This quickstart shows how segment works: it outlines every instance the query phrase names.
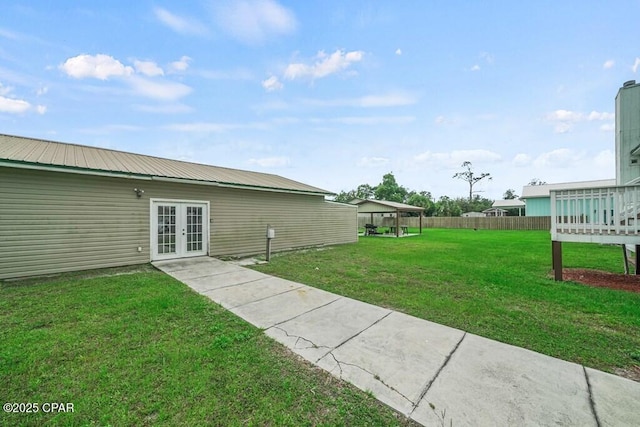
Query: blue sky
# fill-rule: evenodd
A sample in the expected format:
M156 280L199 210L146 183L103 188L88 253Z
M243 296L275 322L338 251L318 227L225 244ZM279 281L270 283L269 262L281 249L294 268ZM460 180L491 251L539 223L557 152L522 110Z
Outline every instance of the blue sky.
M428 190L435 196L464 197L468 190L464 182L452 178L464 161L471 161L476 172L490 172L494 179L477 186L484 198L499 199L508 187L520 191L533 178L554 182L614 178L614 97L625 80L640 80L640 1L538 1L534 2L474 1L278 1L270 0L206 1L10 1L5 1L0 16L0 132L10 134L96 146L216 165L278 174L335 192L352 189L363 183L377 185L385 173L392 171L401 185L416 191Z

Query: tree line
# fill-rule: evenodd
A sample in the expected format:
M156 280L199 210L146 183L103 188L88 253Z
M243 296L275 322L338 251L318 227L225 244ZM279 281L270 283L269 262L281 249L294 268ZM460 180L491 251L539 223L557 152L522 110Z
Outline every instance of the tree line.
M473 186L484 178L491 179L490 173L474 173L471 162L465 162L461 165L465 170L456 174L452 177L464 180L469 184L469 197L463 197L451 198L447 196L442 196L436 200L429 191L416 191L410 190L398 184L394 175L390 172L384 175L381 183L375 186L367 184L361 184L355 189L348 191L341 191L333 200L337 202L348 203L355 199L392 201L424 208L425 216L433 216L448 217L459 216L466 212L481 212L492 207L493 201L474 193ZM507 189L503 195L503 199L515 199L519 197L513 189ZM528 185L543 185L544 181L535 178L530 181ZM517 216L517 208L508 214Z

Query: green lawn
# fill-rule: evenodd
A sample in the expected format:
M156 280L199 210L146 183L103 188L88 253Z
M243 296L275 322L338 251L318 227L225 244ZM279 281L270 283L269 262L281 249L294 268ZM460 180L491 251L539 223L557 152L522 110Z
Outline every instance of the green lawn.
M486 337L599 369L620 374L640 364L640 294L585 286L569 282L554 282L551 277L551 244L548 232L428 229L419 237L401 238L361 237L359 242L318 251L292 252L273 257L270 264L255 266L258 270L443 324ZM614 272L623 272L620 246L564 243L564 267L594 268Z
M214 425L218 426L261 425L408 425L412 424L367 394L304 362L252 326L168 276L147 267L141 272L104 276L105 272L0 284L0 401L38 403L40 412L33 414L0 413L0 426L74 425L125 426L161 425L174 426ZM73 413L44 413L50 402L73 403Z

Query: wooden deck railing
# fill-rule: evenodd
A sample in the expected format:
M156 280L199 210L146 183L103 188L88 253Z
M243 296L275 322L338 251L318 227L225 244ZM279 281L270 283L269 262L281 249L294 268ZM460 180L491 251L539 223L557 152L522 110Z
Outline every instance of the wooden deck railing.
M576 241L606 243L640 243L640 185L623 186L558 190L550 191L551 213L551 233L553 241Z

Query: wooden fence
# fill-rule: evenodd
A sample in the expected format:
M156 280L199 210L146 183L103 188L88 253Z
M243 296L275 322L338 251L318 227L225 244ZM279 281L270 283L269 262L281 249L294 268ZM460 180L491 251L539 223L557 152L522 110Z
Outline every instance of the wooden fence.
M549 231L551 228L551 216L536 217L516 216L507 216L505 217L423 217L422 222L423 228L491 229L492 230L544 230ZM374 225L381 226L395 226L395 218L385 217L376 217L374 214ZM399 224L417 228L419 225L419 217L402 217ZM371 217L364 215L358 218L358 226L362 228L366 224L371 222Z

